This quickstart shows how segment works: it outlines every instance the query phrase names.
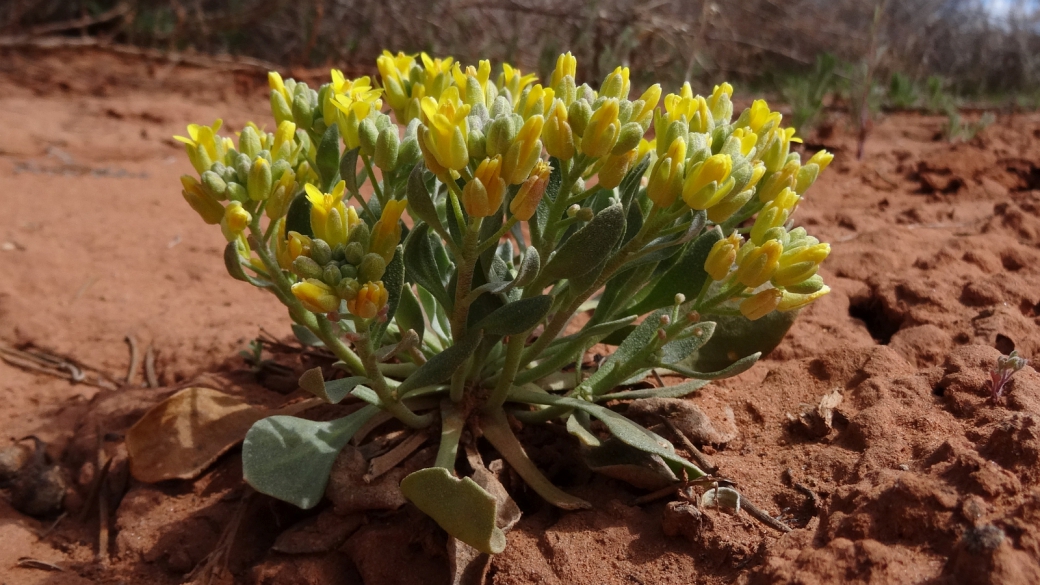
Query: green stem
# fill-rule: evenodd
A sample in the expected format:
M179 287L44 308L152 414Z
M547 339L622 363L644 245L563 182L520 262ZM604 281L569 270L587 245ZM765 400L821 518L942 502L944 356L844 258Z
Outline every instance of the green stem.
M465 421L451 401L441 401L441 412L442 428L441 437L434 465L454 472L459 442L465 426Z
M367 172L375 194L380 202L381 207L385 206L386 200L383 190L376 178L373 167L369 158L363 154L360 156Z
M483 218L474 218L467 230L461 255L459 259L458 276L456 281L455 302L452 316L450 320L451 331L454 343L459 343L465 334L470 304L468 297L471 289L476 263L479 256L477 249L480 226ZM453 374L451 384L451 399L457 403L463 396L467 367L463 366L458 368Z
M507 346L505 362L495 387L490 396L486 408L491 409L501 408L506 401L508 393L511 388L520 365L527 336L527 332L511 337Z
M694 305L694 310L701 312L705 312L743 292L747 287L738 282L734 282L725 286L721 292L703 302Z
M411 428L423 428L429 425L433 420L431 414L417 415L404 405L389 387L376 359L371 344L371 338L369 334L369 326L367 321L360 321L359 328L360 339L356 345L365 373L372 382L373 389L377 393L384 408L395 417Z
M477 254L478 256L489 248L498 243L503 236L511 230L518 220L515 216L510 217L496 233L480 244L477 248Z

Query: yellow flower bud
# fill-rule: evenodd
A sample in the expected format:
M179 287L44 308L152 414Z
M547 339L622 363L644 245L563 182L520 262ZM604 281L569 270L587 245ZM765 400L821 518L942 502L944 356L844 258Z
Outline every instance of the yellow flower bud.
M462 203L469 217L487 217L496 213L501 205L506 184L501 177L502 164L501 157L497 156L482 161L474 174L474 178L465 185L462 194Z
M289 231L286 240L286 259L289 266L297 258L301 256L310 256L313 243L311 238L294 231Z
M717 204L707 210L707 218L712 222L718 224L729 218L751 200L755 194L753 188L739 192L731 192L720 200Z
M283 79L279 73L271 70L268 74L268 80L270 89L279 93L287 103L291 103L292 99L292 95L285 86Z
M603 163L598 172L598 184L604 188L609 189L613 189L617 187L631 168L637 159L638 155L638 151L634 149L618 155L611 155L603 159Z
M536 164L530 175L524 182L510 204L510 211L519 221L528 221L534 214L545 192L548 183L552 168L547 162L539 160Z
M724 188L725 183L730 180L733 162L731 157L726 154L717 154L696 165L688 172L682 187L683 200L691 209L702 210L708 209L719 203L729 192L729 188Z
M331 287L320 280L310 278L292 285L291 291L296 298L300 300L304 307L308 310L317 313L326 313L338 310L340 300Z
M627 99L630 91L629 76L629 68L619 66L606 77L600 89L599 95L610 98L621 99Z
M267 199L270 195L273 183L270 164L265 158L257 158L253 163L249 173L247 184L247 191L250 199L254 201L259 201Z
M535 115L527 119L510 146L501 163L501 175L507 184L518 184L526 180L541 155L542 145L540 138L544 123L544 118L540 115Z
M323 105L323 114L326 124L337 123L343 142L349 150L360 146L358 127L373 111L377 112L381 109L382 101L379 97L382 93L382 89L373 89L367 76L347 81L339 70L332 70L333 82L325 98L327 103Z
M224 216L224 208L220 202L205 192L201 185L195 178L188 175L182 175L181 182L183 187L182 195L191 207L201 216L205 223L212 225L220 223Z
M753 132L762 136L767 132L780 124L782 117L780 113L770 111L767 101L761 100L755 100L750 108L744 112L738 122L738 126L745 125Z
M764 146L760 152L760 157L762 161L766 166L767 170L775 172L781 169L787 162L791 142L801 142L801 139L794 136L795 128L774 128L766 137L763 141Z
M815 153L806 164L817 164L819 168L819 172L822 173L827 168L834 158L833 154L825 150L822 150Z
M771 280L774 286L783 287L792 286L801 283L815 275L820 265L828 256L830 252L830 245L826 243L817 243L817 244L801 246L792 250L785 250L780 258L777 270Z
M399 220L407 206L407 201L391 199L387 202L382 211L380 219L375 223L372 229L369 252L380 255L387 264L392 260L397 246L400 242L402 230Z
M644 131L648 130L653 118L653 114L661 99L662 91L660 84L652 85L644 92L636 103L642 102L641 107L637 110L633 110L630 121L638 123L643 127Z
M771 173L760 186L757 191L759 199L764 203L768 203L774 199L785 189L793 189L796 187L797 175L800 168L800 163L793 160L785 164L783 168L776 172ZM763 170L765 170L765 166L763 162Z
M766 232L772 229L784 226L801 197L789 188L785 189L759 213L752 227L750 238L756 245L760 245L765 241Z
M770 240L758 247L752 242L746 242L738 253L737 261L738 265L735 274L735 279L742 284L750 288L756 288L769 281L778 268L780 255L783 249L781 243L775 240Z
M682 174L686 151L686 142L682 137L674 139L665 155L658 160L651 171L646 190L647 197L658 207L667 208L671 206L682 191Z
M784 295L780 290L773 288L769 288L743 300L739 305L739 309L742 315L748 319L753 321L763 317L777 309Z
M351 314L363 319L370 319L376 316L383 307L387 304L388 298L388 293L382 281L365 283L358 291L356 297L347 301L347 307Z
M231 201L224 211L224 215L221 221L221 226L222 232L228 242L235 241L241 236L243 232L250 224L252 217L250 213L242 207L242 204L236 201Z
M222 125L222 120L217 119L212 126L203 126L195 124L189 124L187 128L189 137L179 136L173 136L174 139L185 144L185 148L190 161L195 169L200 174L210 169L214 162L223 162L227 149L227 143L216 134Z
M415 63L415 56L398 52L396 56L385 50L377 60L377 67L381 76L388 103L400 120L407 109L411 99L408 89L408 81L412 68Z
M550 88L543 88L540 84L536 84L527 91L521 96L521 100L517 105L516 113L520 114L525 120L533 116L538 115L543 117L547 116L554 101L554 90Z
M289 121L283 121L279 125L275 134L273 143L270 148L270 151L275 160L288 160L292 158L294 153L296 124Z
M569 52L558 56L556 66L551 76L550 87L559 92L563 79L568 76L573 79L576 75L576 58Z
M574 141L573 132L567 120L567 109L562 100L556 98L545 121L542 132L542 140L548 154L561 160L568 160L574 156Z
M784 312L795 310L804 307L830 292L831 288L825 285L814 293L802 294L784 292L782 298L777 307L777 311Z
M734 263L736 259L737 252L741 245L742 239L740 235L734 232L730 236L715 243L711 249L705 262L704 269L714 281L721 281L725 279Z
M468 66L464 72L457 61L452 70L452 75L457 86L467 105L474 106L480 103L490 108L493 98L491 94L492 89L489 83L491 69L490 60L481 60L476 68Z
M723 124L728 124L731 118L733 110L731 99L733 92L732 86L728 83L724 83L715 87L712 94L707 101L713 117L716 121L720 121Z
M740 149L741 155L746 157L750 155L752 149L757 145L758 135L745 128L736 128L731 135L731 139L736 138L740 143Z
M514 108L519 101L520 96L525 87L535 81L536 75L532 74L522 75L521 71L507 63L502 63L503 71L499 78L499 90L508 90L511 96Z
M620 123L618 119L619 109L619 101L615 98L609 98L593 113L588 123L582 138L581 147L582 152L590 157L599 158L609 153L616 142L620 131Z

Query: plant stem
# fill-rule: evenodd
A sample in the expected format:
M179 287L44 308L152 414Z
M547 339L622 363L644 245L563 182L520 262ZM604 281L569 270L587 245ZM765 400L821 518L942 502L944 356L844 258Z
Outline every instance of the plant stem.
M450 321L453 343L459 343L466 333L466 323L469 311L470 303L467 297L472 287L472 282L476 264L479 254L477 247L478 243L480 226L483 218L473 218L466 232L463 248L459 261L453 313ZM463 365L453 373L451 385L451 399L456 402L462 399L467 370L467 366Z
M411 428L423 428L429 425L433 420L431 415L417 415L405 406L388 386L385 378L374 355L372 348L368 320L359 322L359 328L360 339L356 345L365 373L372 382L373 388L378 395L383 406L387 411Z
M369 177L370 182L373 186L373 190L382 207L386 205L386 198L383 190L376 178L373 167L369 158L363 154L359 155L362 160Z
M477 248L477 254L478 256L486 250L500 241L500 240L518 221L516 216L510 217L496 233L480 244Z

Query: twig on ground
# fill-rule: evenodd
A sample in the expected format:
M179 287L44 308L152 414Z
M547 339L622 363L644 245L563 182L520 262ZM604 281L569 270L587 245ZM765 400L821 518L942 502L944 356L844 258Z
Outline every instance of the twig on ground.
M718 472L719 468L710 462L705 454L698 449L677 427L673 422L666 417L661 417L672 432L679 438L681 443L685 447L697 464L704 471L710 474L714 474Z
M159 384L155 369L155 352L153 347L150 343L146 351L145 362L145 372L147 383L149 388L158 388Z
M89 368L76 360L41 350L20 350L0 342L0 359L9 364L25 370L41 373L64 379L74 383L81 383L105 389L114 390L119 387L93 368ZM91 377L86 374L88 369L93 371Z
M17 567L59 572L63 572L65 569L55 564L40 560L26 557L23 557L17 560Z
M137 343L135 338L133 335L127 334L125 338L130 350L130 361L128 371L126 376L125 383L128 386L132 384L137 372L138 364L138 358L139 352Z

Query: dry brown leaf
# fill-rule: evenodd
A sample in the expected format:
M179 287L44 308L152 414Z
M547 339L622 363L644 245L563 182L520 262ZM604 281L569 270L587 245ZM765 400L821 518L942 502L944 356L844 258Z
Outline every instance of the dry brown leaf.
M304 401L276 411L260 409L246 403L241 399L210 388L194 387L181 390L150 409L125 435L133 477L148 484L171 479L192 479L199 475L220 456L242 441L250 427L260 419L276 414L294 414L314 404L310 401Z

